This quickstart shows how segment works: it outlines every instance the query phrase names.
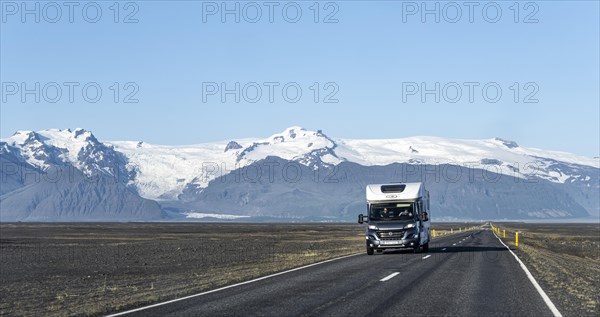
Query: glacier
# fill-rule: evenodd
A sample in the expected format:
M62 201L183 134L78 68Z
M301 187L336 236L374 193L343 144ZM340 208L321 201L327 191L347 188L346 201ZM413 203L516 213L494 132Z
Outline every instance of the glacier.
M125 199L135 206L153 209L149 218L138 210L128 214L128 218L159 219L166 217L164 213L159 213L156 206L193 218L204 214L229 215L223 219L236 219L246 215L296 218L303 215L318 216L320 206L328 208L322 217L348 217L362 201L362 197L347 199L344 195L360 195L358 190L373 173L382 181L399 181L399 169L412 179L438 173L430 187L443 191L437 197L446 197L448 193L463 195L508 190L512 183L526 184L533 182L544 184L534 190L533 185L517 189L534 193L555 203L560 208L550 205L538 210L529 201L512 217L537 218L583 217L600 213L598 203L600 159L563 152L522 147L517 142L498 138L478 140L454 139L429 136L417 136L393 139L347 139L330 137L320 130L314 131L295 126L265 138L248 138L189 145L160 145L139 141L99 141L92 132L84 129L51 129L39 131L18 131L11 137L0 139L3 181L0 199L1 208L24 209L30 215L22 219L38 219L31 215L42 214L50 220L55 214L48 209L71 207L70 218L79 219L76 208L83 208L81 219L86 219L90 212L102 213L101 208L92 208L93 204L104 201L113 201L102 208L125 210L127 205L112 200ZM50 188L22 178L23 171L48 177L54 169L70 167L84 178L104 180L96 188L92 185L72 196L71 205L59 203L61 196L45 204L46 211L39 211L40 203L33 207L27 198L40 199L40 190L53 197ZM314 175L326 176L340 170L358 175L335 188L326 186L322 190L342 190L331 205L323 194L309 189L323 187L314 180ZM469 205L471 211L463 213L458 199L449 206L439 203L449 218L458 215L475 218L477 209L492 209L489 201ZM283 197L290 197L311 206L311 210L302 207L272 203ZM457 181L447 177L457 171L466 178L478 183L476 191L464 180ZM258 172L262 178L258 183L271 180L271 186L261 187L255 180ZM105 210L106 218L119 217L119 212ZM304 178L294 182L291 175L303 172ZM60 190L69 190L74 183L63 182ZM280 210L268 211L269 203ZM108 183L117 187L107 190ZM528 199L518 193L519 199ZM93 219L105 219L98 215Z

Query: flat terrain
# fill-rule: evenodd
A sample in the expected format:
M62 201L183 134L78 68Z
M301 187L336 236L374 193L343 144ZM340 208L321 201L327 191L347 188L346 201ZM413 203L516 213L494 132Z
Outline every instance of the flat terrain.
M355 253L364 249L364 229L361 225L243 224L192 223L184 224L152 223L104 224L0 224L0 315L31 315L40 316L95 315L194 293L335 257Z
M364 227L356 224L246 224L224 223L103 223L99 224L0 224L0 315L50 316L99 315L135 308L213 289L277 272L345 255L357 255L247 284L138 312L139 316L150 315L207 315L394 315L414 314L435 315L496 315L543 316L551 313L512 256L489 229L482 229L477 224L443 223L432 225L437 234L428 254L417 254L404 250L369 256L364 254ZM511 223L506 229L518 228L522 233L520 249L515 249L564 315L595 315L598 310L598 226L572 225L528 225ZM552 235L571 237L568 243ZM379 280L398 272L384 283ZM548 256L549 252L559 254L559 258ZM428 305L423 305L423 298L428 298Z
M500 223L496 224L502 230L506 230L506 238L502 238L510 247L515 247L514 233L519 231L519 247L515 251L530 270L555 304L561 308L561 313L566 316L600 316L600 224L536 224L514 223Z

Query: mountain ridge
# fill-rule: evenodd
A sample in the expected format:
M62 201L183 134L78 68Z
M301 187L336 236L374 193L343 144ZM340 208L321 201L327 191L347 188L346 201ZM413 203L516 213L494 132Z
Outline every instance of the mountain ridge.
M61 184L61 191L72 191L70 209L77 220L77 207L90 213L93 205L103 201L110 202L96 211L108 217L125 215L107 210L113 207L123 211L127 206L111 199L127 200L137 208L129 218L152 216L148 219L159 219L157 209L148 201L155 201L181 214L196 212L210 213L211 209L225 214L233 205L220 184L226 176L238 173L245 178L269 168L262 165L274 156L285 171L270 171L269 178L280 175L278 186L263 187L263 192L255 192L251 181L243 185L245 179L239 178L237 183L227 183L231 190L249 194L240 201L254 207L249 213L256 215L274 214L265 208L278 199L276 193L291 199L303 197L300 201L322 201L321 206L349 210L348 199L337 196L331 204L318 192L305 190L312 184L298 182L295 188L288 188L286 173L296 170L315 173L341 168L361 176L355 181L345 182L345 195L358 195L360 184L371 177L364 169L379 173L397 163L408 169L418 169L422 178L435 169L444 178L453 173L448 169L497 177L510 176L516 183L534 180L542 183L547 194L534 188L518 187L537 195L544 195L561 210L535 210L532 200L544 205L543 200L530 199L523 213L526 217L541 218L585 216L581 210L593 215L600 214L598 203L600 160L568 153L521 147L517 142L499 138L472 140L420 136L394 139L343 139L330 137L320 130L314 131L295 126L265 138L249 138L191 145L159 145L138 141L99 141L92 132L84 129L51 129L39 131L19 131L9 138L0 139L0 154L3 164L2 176L6 181L0 194L1 207L17 208L27 202L27 197L41 197L39 192L44 192L50 209L65 208L60 201L64 196L54 196L48 188L20 179L13 170L7 170L3 165L33 173L51 173L54 169L71 167L85 178L98 178L102 180L114 180L97 186L86 186L84 191L73 190L74 184ZM462 182L455 186L466 194L474 186L481 192L493 190L508 190L512 186L505 181L495 185L484 176L477 178L476 185ZM462 214L472 216L478 202L490 209L490 202L477 196L474 204L469 204L472 210ZM452 213L459 213L460 201L453 201L453 206L447 206L441 202L437 205ZM460 193L450 186L442 187L432 184L436 188L443 189L439 196ZM146 215L142 212L143 206L151 206L152 212ZM288 215L293 214L289 206L279 205ZM27 187L28 193L19 192L18 199L15 190ZM21 206L30 213L37 208ZM446 184L451 184L453 179L442 179ZM51 217L57 213L42 211ZM214 194L218 187L222 191ZM109 183L117 186L109 188Z

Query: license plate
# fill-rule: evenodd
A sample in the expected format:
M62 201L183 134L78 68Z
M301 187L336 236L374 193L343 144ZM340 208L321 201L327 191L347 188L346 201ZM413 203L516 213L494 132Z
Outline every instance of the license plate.
M401 241L397 240L385 240L381 241L381 244L386 245L390 245L401 244Z

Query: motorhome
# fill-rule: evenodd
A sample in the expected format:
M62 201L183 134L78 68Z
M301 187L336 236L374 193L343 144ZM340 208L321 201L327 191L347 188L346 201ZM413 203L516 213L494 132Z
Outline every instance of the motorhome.
M382 252L387 249L411 248L416 252L428 252L431 238L430 230L429 193L425 188L423 183L391 183L389 184L372 184L366 186L367 215L359 214L358 223L366 223L366 250L368 255L372 255L376 252Z

